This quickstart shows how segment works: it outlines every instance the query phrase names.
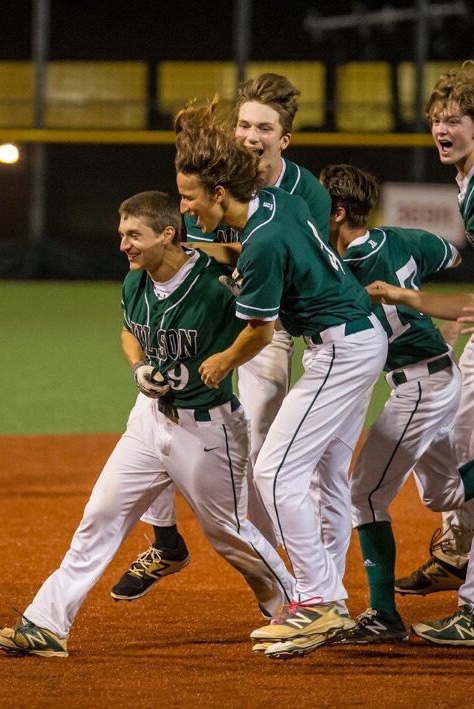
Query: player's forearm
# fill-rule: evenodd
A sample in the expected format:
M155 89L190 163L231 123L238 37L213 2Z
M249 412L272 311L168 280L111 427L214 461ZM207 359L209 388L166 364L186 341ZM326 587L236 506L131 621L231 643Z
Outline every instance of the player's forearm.
M225 352L229 362L229 366L233 369L242 365L250 360L272 341L275 325L274 321L269 322L259 321L251 321L241 332L234 342Z
M236 265L241 249L241 244L237 242L227 243L228 244L223 243L213 242L209 243L205 242L193 242L185 245L200 249L209 256L213 257L218 262L225 265L234 266Z
M433 317L449 320L455 320L464 314L463 307L474 305L474 294L438 294L421 291L410 291L410 294L415 292L416 296L410 297L406 304L418 311Z
M271 342L274 329L274 322L251 321L242 331L230 347L209 357L200 365L199 372L203 381L209 388L216 388L232 370L250 360L267 345Z
M123 353L128 363L131 367L141 361L144 361L146 358L142 348L138 340L131 332L124 328L121 333L121 344Z
M474 305L474 294L470 293L456 294L442 294L397 287L382 281L377 281L365 287L373 302L391 305L405 305L432 317L441 318L447 320L455 320L463 315L463 308Z

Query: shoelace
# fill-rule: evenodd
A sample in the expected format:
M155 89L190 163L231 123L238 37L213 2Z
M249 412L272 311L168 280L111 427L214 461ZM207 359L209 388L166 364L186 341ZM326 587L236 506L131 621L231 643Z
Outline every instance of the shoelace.
M34 626L35 624L30 620L21 612L17 609L13 607L12 608L22 619L24 621L21 626L16 626L16 629L20 629L24 627L30 626Z
M369 608L357 617L357 624L361 624L362 625L367 624L367 622L371 622L371 621L373 617L378 615L377 611L375 609Z
M309 599L302 601L296 601L292 600L290 603L283 606L279 615L274 617L269 624L279 624L288 617L292 615L295 615L298 610L303 609L322 603L323 598L319 596L316 596Z
M135 560L130 568L128 573L136 576L140 578L144 572L146 572L149 566L154 563L159 563L162 561L162 557L159 551L152 546L144 552Z
M470 549L472 538L472 530L467 529L456 525L451 525L444 531L440 528L436 529L433 534L430 543L430 554L437 550L441 550L446 554L467 554Z

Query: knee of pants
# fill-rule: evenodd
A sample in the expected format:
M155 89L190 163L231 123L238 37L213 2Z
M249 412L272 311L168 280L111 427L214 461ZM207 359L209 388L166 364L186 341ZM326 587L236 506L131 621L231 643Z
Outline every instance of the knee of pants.
M224 525L204 524L201 522L202 527L205 537L218 554L225 556L230 546L236 546L236 539L238 538L237 529L226 528Z
M459 503L458 499L454 500L452 496L441 496L434 498L427 498L423 497L422 501L425 506L429 509L435 512L441 512L450 510L457 507Z
M353 527L357 527L363 524L368 524L377 521L390 521L390 516L388 510L389 501L378 499L374 496L362 495L353 495L351 511Z

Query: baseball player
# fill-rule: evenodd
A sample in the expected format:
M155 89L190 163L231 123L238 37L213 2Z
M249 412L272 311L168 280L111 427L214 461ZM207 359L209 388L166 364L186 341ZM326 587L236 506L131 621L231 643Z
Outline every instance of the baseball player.
M450 319L457 318L461 324L474 322L474 294L443 294L427 293L397 288L382 281L375 281L367 289L374 301L392 305L404 304L434 317ZM439 620L432 620L413 624L412 629L416 634L429 642L436 644L473 647L474 643L474 583L473 540L470 551L470 555L466 571L466 581L459 587L458 600L458 609L450 615ZM467 328L466 332L473 332L473 328Z
M272 73L265 73L241 83L232 122L235 138L258 156L264 184L277 186L292 194L305 198L321 238L327 241L330 209L330 197L313 173L283 157L282 153L290 143L293 121L297 111L300 92L286 77ZM289 388L291 357L293 349L291 336L279 326L274 332L272 341L250 361L238 368L238 382L239 396L249 421L250 450L248 467L249 517L269 541L276 547L277 542L273 526L253 483L253 467L268 430ZM172 486L155 501L141 519L153 525L155 539L149 549L142 552L110 592L115 600L133 600L142 596L163 576L181 570L189 561L189 554L184 541L177 529ZM238 242L241 231L224 224L211 233L204 234L192 215L185 214L186 239L188 243ZM336 465L346 474L353 450L342 442L336 440L331 449L331 466ZM336 556L343 562L351 531L349 527L344 541L341 528L336 539L331 540Z
M439 152L440 159L443 164L454 165L457 169L456 181L459 189L459 205L465 228L466 244L474 245L474 61L465 62L461 70L448 72L440 77L435 86L427 106L427 113L432 135ZM402 594L416 594L423 595L439 591L458 589L465 579L467 564L474 531L474 503L470 502L457 509L443 513L442 530L436 530L432 537L429 560L408 576L396 581L396 591ZM456 445L459 463L463 463L474 456L473 422L474 418L474 338L470 338L465 347L459 362L462 375L462 387L461 400L455 423Z
M131 268L123 284L124 330L121 338L138 387L151 403L130 417L126 430L108 460L92 492L83 517L61 566L47 579L25 611L21 626L0 630L0 647L10 653L46 656L67 656L67 640L74 618L92 585L98 580L122 542L153 499L173 481L190 504L215 550L242 574L255 595L260 608L267 617L275 614L282 603L293 594L294 581L274 549L247 519L246 463L248 446L246 418L238 400L232 393L231 370L212 389L202 382L198 371L210 355L232 344L243 325L234 315L235 299L217 280L224 270L201 251L182 248L180 241L181 217L179 209L168 196L159 192L144 192L127 199L120 207L120 249L127 257ZM255 164L254 177L259 173Z
M267 657L282 658L308 653L348 626L346 618L337 611L336 602L348 597L332 556L324 546L309 490L316 466L336 433L346 427L354 414L364 415L360 408L385 362L387 347L386 333L372 312L368 296L331 247L321 239L305 201L276 187L261 188L253 199L249 195L252 155L218 126L213 116L214 103L208 108L189 107L178 115L176 167L182 212L194 214L206 234L222 223L241 229L241 249L234 280L239 290L235 314L247 324L231 346L210 357L199 367L203 382L212 388L218 385L231 369L249 360L272 340L275 321L278 317L291 335L305 335L308 345L304 373L286 396L268 432L254 468L255 483L279 533L296 578L296 588L291 603L283 609L276 622L253 631L251 636Z
M357 529L370 591L370 608L359 616L355 627L342 634L341 640L366 643L407 639L408 634L396 609L394 589L395 545L388 507L414 466L425 504L435 510L448 509L470 498L474 492L474 466L458 470L454 444L453 421L459 402L462 377L453 359L451 350L429 318L407 308L377 305L376 313L385 326L389 340L386 378L392 389L391 397L371 428L357 458L351 480L353 523ZM426 275L458 264L461 259L456 248L436 235L422 230L385 227L367 230L368 215L378 200L377 180L364 171L349 165L329 165L322 172L320 178L330 193L332 201L330 228L331 241L363 286L378 278L403 286L409 284L418 288Z

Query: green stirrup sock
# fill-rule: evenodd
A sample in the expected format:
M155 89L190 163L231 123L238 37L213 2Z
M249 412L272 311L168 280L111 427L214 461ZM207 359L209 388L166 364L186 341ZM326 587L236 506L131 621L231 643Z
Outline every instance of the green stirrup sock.
M397 617L394 588L395 582L395 543L391 523L387 521L382 521L362 525L357 528L362 555L370 593L370 607L377 610L390 617Z
M467 501L471 500L474 496L474 460L472 460L459 467L459 471L464 485L465 491L465 500Z

